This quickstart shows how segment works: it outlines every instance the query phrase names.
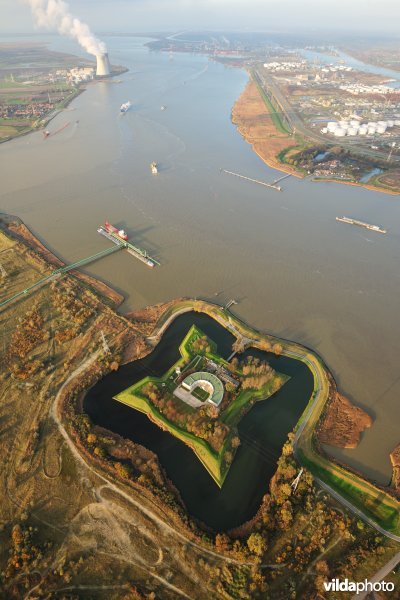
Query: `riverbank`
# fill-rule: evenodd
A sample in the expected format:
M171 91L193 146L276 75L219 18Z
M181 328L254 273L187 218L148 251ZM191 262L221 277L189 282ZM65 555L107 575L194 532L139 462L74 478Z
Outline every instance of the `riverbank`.
M282 163L279 159L279 155L282 151L298 145L298 142L289 134L280 128L267 108L265 103L261 96L256 83L253 79L250 79L241 95L236 102L232 110L232 122L236 125L239 132L242 136L252 147L255 153L270 167L298 177L304 177L299 171L289 165Z
M286 131L274 113L271 103L262 96L262 91L252 77L247 84L245 89L236 101L232 110L232 122L236 125L239 132L246 141L251 145L254 152L270 167L280 171L303 179L307 174L307 170L299 166L294 166L297 161L297 154L313 144L312 140L298 139ZM391 195L400 195L400 190L392 189L383 183L379 185L379 179L389 175L385 173L380 176L376 176L374 180L378 185L337 179L333 177L323 178L311 178L312 182L330 182L359 187L373 191ZM288 163L293 161L294 165Z
M371 524L375 524L381 531L385 531L395 539L400 539L399 503L394 496L395 490L388 488L381 488L345 466L337 463L322 450L315 435L319 423L324 413L327 403L337 392L336 382L321 359L312 351L296 343L256 331L224 309L203 301L184 300L169 308L161 318L153 333L152 340L157 340L176 315L190 309L207 314L229 329L234 335L248 339L251 346L264 350L278 343L282 348L282 355L302 361L309 367L314 377L314 391L308 405L299 421L294 442L295 454L300 461L319 481L333 489L339 498L343 498L349 507L353 507L356 514Z
M330 178L322 178L312 177L311 180L314 183L335 183L348 186L361 187L365 189L389 195L396 196L400 195L400 191L391 190L385 187L380 187L365 183L364 184L356 182L346 181L329 177Z
M376 533L367 527L363 529L327 495L321 493L307 470L302 472L295 493L290 485L301 472L293 454L293 433L284 445L273 482L254 510L254 518L241 527L225 535L202 525L188 512L176 486L170 481L156 454L146 449L146 442L130 441L104 428L96 426L82 409L82 398L95 384L112 373L119 379L125 363L148 355L163 331L168 345L167 323L188 310L207 312L232 332L224 351L228 356L234 336L246 337L250 345L266 351L277 338L253 330L227 311L210 303L186 299L175 301L131 316L132 321L117 313L89 290L70 272L0 312L0 330L5 332L0 350L1 407L4 427L0 441L3 464L1 474L0 519L2 523L0 567L5 576L0 582L0 590L17 590L20 598L37 584L37 571L42 575L41 585L49 592L60 589L60 573L48 568L62 554L73 573L74 585L107 585L127 556L141 555L141 563L127 562L127 578L145 585L150 571L161 584L156 593L163 598L168 586L195 600L222 595L220 590L231 590L232 573L246 573L242 588L248 591L254 564L262 569L270 590L283 591L289 576L297 578L298 589L311 585L311 579L303 576L322 547L330 569L340 569L351 558L349 574L357 581L358 562L354 563L354 535L361 557L374 555ZM0 294L6 297L53 268L42 255L13 233L0 231L0 244L3 284ZM23 573L9 566L11 532L16 523L27 528L39 527L40 541L46 543L36 562L23 564ZM88 531L102 543L102 553L80 552ZM394 544L389 540L380 539L379 561L388 560ZM289 355L290 348L308 354L305 348L282 340L276 350ZM263 454L269 447L267 442L263 448L249 448L261 457L263 465L258 479L265 478L266 469ZM340 563L331 549L339 537L341 541ZM199 563L206 574L200 582L197 577ZM5 226L14 223L16 218L3 217ZM230 493L229 500L236 510L237 497ZM188 567L183 573L180 567L182 555ZM143 335L139 322L153 338ZM210 512L210 503L203 501L206 510ZM253 410L270 404L261 402ZM297 552L287 552L290 545ZM178 459L184 463L180 449Z
M301 462L316 476L350 501L371 520L390 532L398 532L398 502L389 495L390 490L381 488L365 480L342 465L337 464L324 454L316 441L315 432L330 395L337 390L331 375L320 359L311 351L295 343L256 331L219 306L197 300L179 300L173 303L169 303L159 317L152 331L145 338L135 323L132 333L136 332L134 338L135 352L130 351L128 356L139 358L149 353L151 346L156 345L168 326L180 313L192 310L209 315L229 331L247 347L254 347L264 351L279 346L282 355L302 361L309 367L314 376L314 392L297 428L295 447L296 453ZM84 342L89 343L89 337L85 336L72 344L74 357L79 356ZM71 331L65 330L66 339L74 339L77 333L76 325ZM44 257L39 255L42 272L47 262ZM124 356L124 349L118 341L118 353ZM15 288L3 289L11 295ZM113 316L122 321L122 325L127 322L125 318ZM27 274L24 278L18 285L25 285ZM45 292L39 291L34 296L42 296ZM109 332L109 324L103 330ZM7 262L3 267L8 271ZM8 218L8 226L13 225ZM24 304L28 298L18 304ZM36 247L40 249L40 241ZM160 314L158 309L155 314Z
M22 241L27 244L40 255L49 266L57 268L66 266L64 262L62 261L43 244L18 217L14 217L10 215L5 215L0 213L0 228L4 227ZM75 270L74 275L84 283L94 289L115 308L119 307L122 303L124 299L122 295L102 281L80 271Z
M356 448L360 441L361 436L364 430L372 426L373 422L372 418L363 410L359 407L354 406L347 398L336 392L328 406L321 420L318 435L319 442L325 444L342 448Z
M67 109L70 104L84 91L85 87L81 87L73 90L66 99L62 101L59 106L52 108L48 114L42 116L40 120L35 120L30 124L20 125L16 119L6 123L3 118L3 123L0 123L0 144L25 136L37 131L43 131L48 126L50 122L62 112ZM5 135L8 131L9 135Z
M90 84L91 80L83 81L72 80L69 75L71 69L82 67L91 69L94 76L96 66L94 62L81 59L77 56L49 50L46 43L0 43L0 144L46 128L52 120L70 105ZM129 70L121 66L112 66L110 79ZM92 82L97 82L96 77Z

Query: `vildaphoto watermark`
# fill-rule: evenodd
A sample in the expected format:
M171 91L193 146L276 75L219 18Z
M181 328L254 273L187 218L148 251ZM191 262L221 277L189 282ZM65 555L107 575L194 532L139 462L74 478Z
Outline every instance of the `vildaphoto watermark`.
M365 592L393 591L395 586L393 582L387 582L383 581L375 582L371 582L366 579L360 582L349 581L347 578L343 580L334 579L328 582L324 582L325 591L333 591L354 592L358 593Z

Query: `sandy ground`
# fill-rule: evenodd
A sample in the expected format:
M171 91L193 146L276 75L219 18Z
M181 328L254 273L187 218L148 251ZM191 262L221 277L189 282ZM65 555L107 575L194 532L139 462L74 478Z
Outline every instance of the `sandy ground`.
M7 568L12 528L16 523L37 529L34 542L41 548L40 558L29 568L14 572L4 585L0 579L0 597L33 599L39 590L57 594L69 591L73 596L120 599L131 598L131 586L135 585L147 593L154 592L158 599L188 598L195 600L216 596L217 571L227 565L241 564L193 541L192 536L179 529L151 498L121 484L101 474L83 459L75 447L55 409L59 395L71 377L101 363L106 357L101 332L110 348L123 344L129 356L122 355L121 360L133 358L134 351L149 351L135 324L118 314L71 273L0 310L0 448L2 467L0 471L0 572ZM8 236L0 229L1 299L5 299L50 271L54 263L45 261L41 251L39 256L20 239ZM22 362L40 361L43 366L34 376L21 379L14 376L10 367L16 359L15 331L34 307L43 317L44 336L39 336L37 342ZM76 324L75 312L60 310L60 296L71 294L92 311L73 338L59 342L56 333ZM154 313L140 314L138 318L156 318L161 308L156 306ZM31 240L40 252L40 242Z
M293 175L300 177L302 176L293 168L280 162L277 156L281 151L287 148L296 146L296 142L291 136L278 131L271 117L254 81L250 80L245 89L235 104L232 113L232 122L238 126L238 130L245 140L251 144L253 149L268 166Z
M335 396L328 406L320 427L318 435L320 442L342 448L356 448L359 442L362 432L367 428L371 427L373 422L371 417L364 411L360 408L355 406L346 398L338 393Z
M393 451L390 455L390 459L393 466L393 482L392 480L393 485L399 494L400 496L400 443Z

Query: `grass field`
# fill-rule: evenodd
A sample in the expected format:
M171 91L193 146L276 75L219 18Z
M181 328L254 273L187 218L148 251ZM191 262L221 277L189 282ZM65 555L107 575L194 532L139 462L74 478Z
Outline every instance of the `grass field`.
M197 387L191 392L193 396L194 396L198 399L204 402L208 399L209 395L209 393L200 387Z
M271 116L273 122L278 131L282 133L290 135L291 132L288 127L284 124L280 114L273 105L265 92L259 83L257 78L252 71L252 77L255 82L259 92Z

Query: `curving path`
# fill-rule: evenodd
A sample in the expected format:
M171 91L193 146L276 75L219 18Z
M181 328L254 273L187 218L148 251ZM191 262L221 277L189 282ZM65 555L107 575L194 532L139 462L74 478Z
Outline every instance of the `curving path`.
M254 562L244 562L235 558L226 556L203 546L195 542L160 517L148 507L133 498L133 496L122 489L111 481L86 461L84 457L80 454L67 432L62 422L59 412L59 403L63 392L66 386L93 364L101 353L100 349L77 367L60 388L51 407L50 414L53 419L73 456L79 463L105 483L107 487L115 492L155 522L164 531L175 536L183 542L198 550L200 553L208 555L230 564L254 566ZM260 567L273 569L282 568L282 565L274 564L261 564Z

